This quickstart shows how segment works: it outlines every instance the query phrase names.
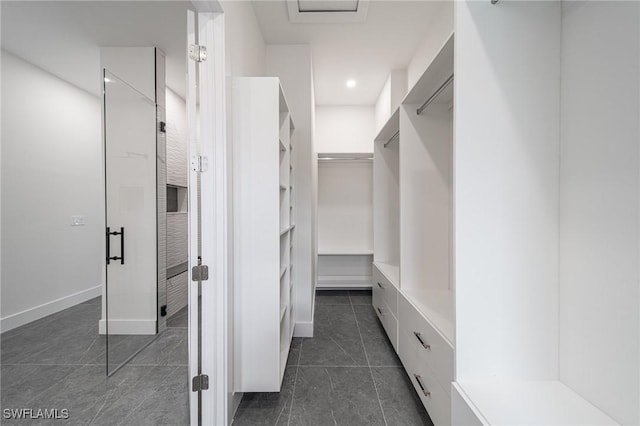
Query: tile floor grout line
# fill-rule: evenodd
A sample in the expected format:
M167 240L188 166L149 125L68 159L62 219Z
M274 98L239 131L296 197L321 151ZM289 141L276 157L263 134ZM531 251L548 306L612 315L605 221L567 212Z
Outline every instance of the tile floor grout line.
M377 397L383 418L385 426L389 426L388 425L382 404L373 373L364 342L364 340L360 328L354 305L351 303L352 310L358 331L365 356L374 388L376 392ZM351 302L350 293L349 295L349 299Z
M293 410L294 404L295 391L298 377L299 370L300 366L297 366L296 369L294 380L293 388L292 390L291 401L287 422L287 426L291 425L291 418Z

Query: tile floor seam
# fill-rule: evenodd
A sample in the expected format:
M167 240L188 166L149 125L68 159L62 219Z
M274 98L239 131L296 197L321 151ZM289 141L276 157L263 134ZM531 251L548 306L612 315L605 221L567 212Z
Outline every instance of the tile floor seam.
M291 398L291 403L288 416L287 422L287 426L290 426L291 423L291 419L293 411L294 405L295 391L298 378L299 368L301 367L296 367L296 371L294 379L294 381Z
M375 390L379 405L383 418L385 426L389 426L388 425L380 397L380 396L375 380L371 366L368 356L364 341L360 328L354 305L351 303L352 310L356 323L361 342L369 370L373 385ZM350 293L349 298L351 302Z

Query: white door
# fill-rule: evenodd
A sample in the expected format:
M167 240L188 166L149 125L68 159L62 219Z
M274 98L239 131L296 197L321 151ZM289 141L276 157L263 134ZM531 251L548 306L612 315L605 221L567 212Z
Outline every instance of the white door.
M189 193L189 367L191 384L190 401L191 425L229 425L227 402L229 390L227 355L230 348L230 335L227 325L227 289L228 219L227 190L228 186L227 147L225 131L225 105L224 88L225 84L224 53L224 19L222 13L188 11L187 21L188 34L187 41L187 72L188 76L187 111L189 130L189 152L190 160ZM203 268L207 266L208 276Z

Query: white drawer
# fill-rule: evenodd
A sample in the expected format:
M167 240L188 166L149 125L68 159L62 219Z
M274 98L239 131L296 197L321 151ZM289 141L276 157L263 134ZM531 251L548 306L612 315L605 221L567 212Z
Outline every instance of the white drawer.
M436 379L433 372L415 352L407 349L412 347L414 338L406 333L401 332L399 336L400 354L400 358L413 385L434 424L435 425L451 425L450 389L445 390Z
M395 351L398 352L398 323L396 318L390 310L386 304L385 301L375 297L374 293L373 307L385 330L387 335L393 346Z
M383 298L395 317L398 318L398 313L397 309L398 305L398 290L374 264L373 271L373 291L374 295L378 292L378 296Z
M449 394L453 376L454 354L453 349L449 344L429 323L415 307L401 294L399 298L399 316L398 321L400 334L406 335L407 339L406 343L399 348L401 357L403 351L409 353L418 360L422 364L428 365L439 383Z

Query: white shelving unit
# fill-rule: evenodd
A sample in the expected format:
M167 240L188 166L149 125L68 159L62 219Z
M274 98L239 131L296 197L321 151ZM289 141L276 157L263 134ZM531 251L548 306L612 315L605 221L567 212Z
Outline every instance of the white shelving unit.
M239 392L275 392L280 391L293 332L293 270L292 253L294 245L294 190L292 177L295 169L291 153L293 147L292 134L294 125L278 78L234 78L232 83L234 200L235 352L235 390Z
M453 378L455 335L452 233L453 212L452 208L453 98L454 39L451 34L427 69L409 92L376 138L374 173L375 226L374 283L373 305L417 392L436 425L450 424L451 385Z
M318 288L328 289L345 288L370 288L372 277L373 233L373 156L371 152L355 153L325 153L318 153Z
M604 425L640 423L640 341L638 260L640 255L640 191L638 143L640 41L634 36L640 27L638 4L531 2L455 2L455 50L452 34L375 140L375 202L374 307L419 396L436 425ZM439 93L427 108L420 106L435 93ZM455 82L439 90L455 72ZM399 131L399 141L388 142Z

